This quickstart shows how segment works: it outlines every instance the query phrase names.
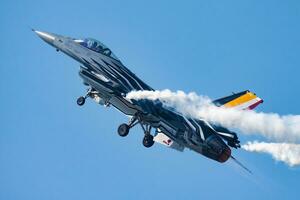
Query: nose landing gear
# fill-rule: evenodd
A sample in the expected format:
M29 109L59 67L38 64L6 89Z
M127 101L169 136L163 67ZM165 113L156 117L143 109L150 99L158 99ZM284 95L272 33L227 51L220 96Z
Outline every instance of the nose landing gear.
M78 98L77 101L77 105L81 106L84 105L85 101L86 98L83 96L82 96Z
M89 97L93 90L92 88L88 88L87 91L87 92L84 96L80 96L77 100L77 105L81 106L84 105L85 101L87 98L88 97Z

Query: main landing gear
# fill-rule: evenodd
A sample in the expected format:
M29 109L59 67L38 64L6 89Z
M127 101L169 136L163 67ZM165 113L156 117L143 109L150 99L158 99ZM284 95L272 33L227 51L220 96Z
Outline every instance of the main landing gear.
M129 124L121 124L118 128L118 134L122 137L124 137L128 135L130 128L134 127L136 124L140 124L143 130L144 130L143 145L147 148L153 146L154 142L154 138L151 134L151 126L143 124L135 117L134 117L130 120Z
M141 126L144 131L143 145L147 148L151 147L152 145L153 147L154 141L153 139L155 138L151 135L151 128L153 128L149 125L145 125L144 127L141 123Z
M148 134L146 134L143 139L143 145L147 148L151 147L152 145L153 147L154 142L153 138L154 140L154 137L152 135Z
M130 126L124 123L125 124L121 124L118 128L118 134L122 137L123 137L127 136L129 132Z

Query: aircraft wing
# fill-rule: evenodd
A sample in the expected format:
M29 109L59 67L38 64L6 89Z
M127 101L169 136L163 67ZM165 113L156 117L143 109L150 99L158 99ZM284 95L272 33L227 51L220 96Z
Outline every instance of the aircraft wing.
M255 108L260 104L263 103L263 100L256 95L255 93L251 92L248 90L241 92L232 94L232 95L227 96L213 101L214 104L221 107L229 108L233 108L241 110L251 110Z

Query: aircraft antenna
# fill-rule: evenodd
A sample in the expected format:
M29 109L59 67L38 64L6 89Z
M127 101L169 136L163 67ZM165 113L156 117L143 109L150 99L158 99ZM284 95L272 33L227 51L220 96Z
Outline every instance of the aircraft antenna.
M250 170L246 167L244 165L231 155L232 160L234 160L236 164L237 164L251 174L253 174L251 170Z

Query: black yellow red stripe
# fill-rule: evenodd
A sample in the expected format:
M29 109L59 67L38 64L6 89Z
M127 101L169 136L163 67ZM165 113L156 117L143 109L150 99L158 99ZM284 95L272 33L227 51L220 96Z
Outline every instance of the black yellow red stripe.
M225 107L229 108L238 106L250 101L258 97L253 93L251 92L246 92L246 93L230 101L223 105Z

